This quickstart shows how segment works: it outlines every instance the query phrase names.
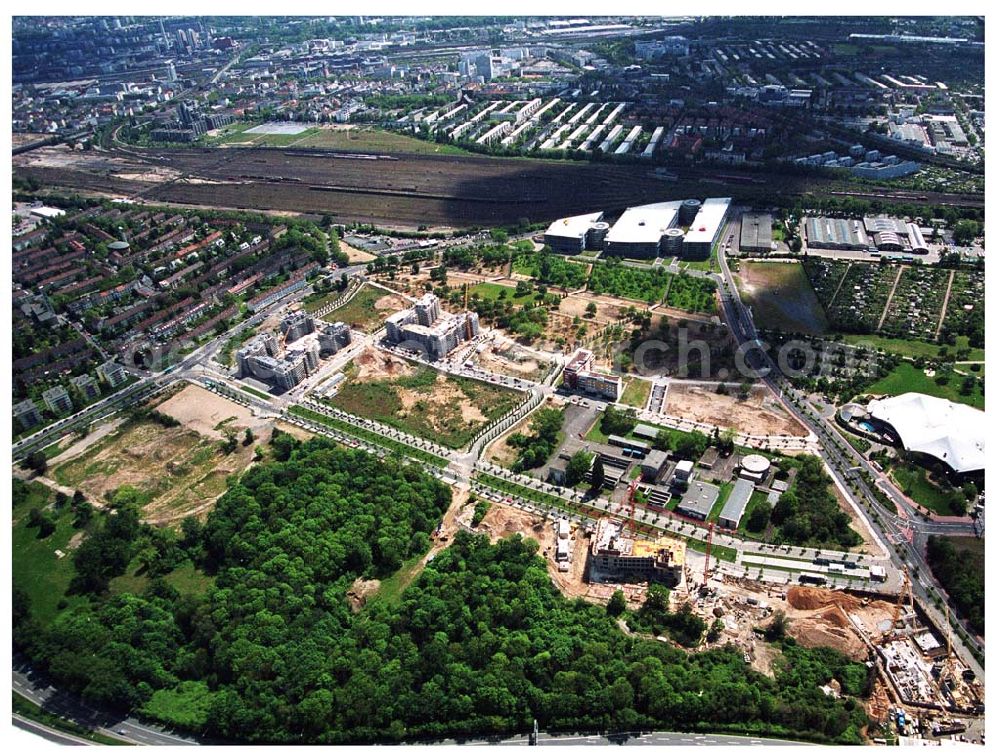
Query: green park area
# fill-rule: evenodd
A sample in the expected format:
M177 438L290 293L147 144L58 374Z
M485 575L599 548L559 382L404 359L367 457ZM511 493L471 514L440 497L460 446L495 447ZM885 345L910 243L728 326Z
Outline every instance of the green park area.
M902 362L881 379L865 388L862 392L883 395L895 396L910 392L917 392L969 405L983 410L986 404L982 379L977 377L972 380L946 368L929 377L923 370L908 362Z
M817 335L826 333L829 326L822 306L800 263L757 262L741 261L738 280L741 298L751 309L755 324L762 329Z

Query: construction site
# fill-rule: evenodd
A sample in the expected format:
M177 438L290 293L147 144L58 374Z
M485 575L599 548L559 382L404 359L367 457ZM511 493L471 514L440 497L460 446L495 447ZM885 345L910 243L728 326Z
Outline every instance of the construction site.
M495 502L480 527L496 538L519 532L538 541L552 580L565 595L603 605L620 589L633 611L643 604L651 580L669 586L672 611L687 603L709 625L719 630L712 646L735 646L743 655L745 662L764 675L774 676L774 662L781 654L780 644L765 641L764 630L780 612L787 620L786 634L805 647L830 647L874 670L866 707L870 716L895 737L922 738L963 737L981 728L985 697L984 686L954 652L951 633L935 625L913 595L908 576L896 595L772 583L724 574L712 555L712 526L703 550L690 548L683 539L640 535L628 515L575 525L566 520L554 524L543 516ZM635 507L634 483L624 501L623 514ZM832 686L827 694L840 694Z

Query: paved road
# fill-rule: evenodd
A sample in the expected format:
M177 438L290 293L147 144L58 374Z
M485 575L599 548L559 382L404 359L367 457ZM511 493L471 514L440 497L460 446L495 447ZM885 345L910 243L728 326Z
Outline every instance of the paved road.
M802 746L807 743L785 740L760 738L723 734L701 734L670 732L622 732L624 733L602 735L554 734L539 733L537 740L538 746L577 746L596 745L661 746ZM477 746L482 745L515 745L526 746L530 744L528 735L520 735L503 739L481 740L445 740L437 744L453 745L457 744Z
M912 508L906 498L867 459L842 438L810 404L806 396L788 385L768 352L760 348L749 348L761 342L749 311L740 298L721 245L717 252L721 272L719 279L724 311L732 332L747 355L747 362L782 401L788 411L801 420L820 439L819 454L836 481L846 490L850 490L852 483L860 489L863 501L859 503L852 494L848 495L856 510L883 543L898 543L905 553L901 558L893 548L888 549L894 574L890 573L890 584L901 584L901 570L905 568L910 574L914 595L920 600L938 626L946 626L945 618L933 605L934 593L948 598L927 569L922 548L908 537L913 528L920 527L924 533L928 530L920 514ZM954 648L980 680L984 680L984 671L962 642L955 642ZM869 488L867 479L873 479L896 507L896 516L886 512ZM932 529L936 534L969 534L970 524L935 523ZM962 626L958 632L982 653L986 650L979 639ZM879 522L869 515L865 503L870 504L879 514Z
M44 677L33 672L26 664L15 661L12 677L14 691L47 710L65 719L110 736L137 744L154 745L193 745L199 743L194 738L175 734L132 717L97 709L84 703L74 696L58 690L50 685Z
M55 744L73 746L93 746L94 742L50 728L39 723L16 714L12 714L12 723L14 727L23 730Z

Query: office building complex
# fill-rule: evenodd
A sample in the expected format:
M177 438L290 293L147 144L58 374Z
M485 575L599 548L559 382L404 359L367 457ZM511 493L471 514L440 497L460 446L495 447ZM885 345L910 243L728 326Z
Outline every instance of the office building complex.
M684 237L682 247L682 253L684 257L705 259L709 257L725 225L731 201L731 198L708 198L704 202L693 220L687 233Z
M549 226L544 235L545 244L556 252L570 254L577 254L587 249L600 249L609 228L607 223L600 222L603 216L603 211L588 214L562 218L555 221Z
M616 402L620 397L622 389L622 382L621 377L604 374L594 371L594 352L581 348L576 351L567 364L563 373L563 384L571 389L587 393L595 394Z
M667 243L667 233L676 223L682 202L672 201L651 204L628 208L608 231L604 241L605 252L609 255L633 258L654 258L660 255Z
M460 344L471 340L479 335L479 321L477 313L469 312L458 314L441 313L438 297L428 292L416 302L413 307L395 313L386 320L387 339L391 343L422 351L433 361L440 360Z

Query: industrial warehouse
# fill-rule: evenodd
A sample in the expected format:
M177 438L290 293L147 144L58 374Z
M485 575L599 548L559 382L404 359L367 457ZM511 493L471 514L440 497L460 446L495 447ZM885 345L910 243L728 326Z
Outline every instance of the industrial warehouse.
M545 243L556 252L576 254L586 250L603 251L605 255L633 259L650 259L673 256L694 259L706 259L717 241L728 217L731 203L731 198L709 198L702 201L695 199L661 202L631 207L625 210L612 226L603 221L603 213L595 213L558 219L549 226L544 237Z

